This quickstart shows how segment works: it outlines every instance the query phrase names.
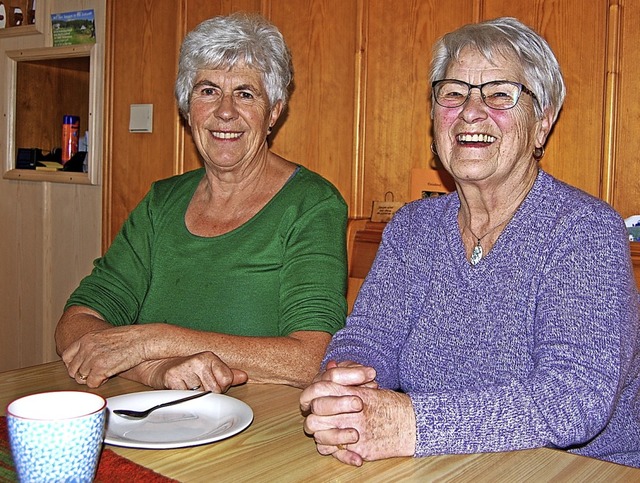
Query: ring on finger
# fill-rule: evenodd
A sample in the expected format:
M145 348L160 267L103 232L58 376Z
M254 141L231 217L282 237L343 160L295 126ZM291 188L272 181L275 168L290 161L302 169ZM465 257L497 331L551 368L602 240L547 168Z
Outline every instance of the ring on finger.
M193 391L197 390L201 388L201 385L197 385L192 387L191 386L190 390Z
M79 372L76 374L79 380L80 379L82 381L86 381L88 377L88 375L85 375Z
M347 450L346 445L342 444L338 444L337 447L340 450Z

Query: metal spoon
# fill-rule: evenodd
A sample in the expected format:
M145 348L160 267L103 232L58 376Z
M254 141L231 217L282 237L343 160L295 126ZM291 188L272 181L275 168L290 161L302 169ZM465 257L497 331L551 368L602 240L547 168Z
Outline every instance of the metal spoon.
M212 392L213 391L208 391L200 392L194 395L160 404L143 411L130 410L124 409L116 409L112 412L124 418L131 419L141 419L146 417L152 412L160 408L171 406L204 396Z

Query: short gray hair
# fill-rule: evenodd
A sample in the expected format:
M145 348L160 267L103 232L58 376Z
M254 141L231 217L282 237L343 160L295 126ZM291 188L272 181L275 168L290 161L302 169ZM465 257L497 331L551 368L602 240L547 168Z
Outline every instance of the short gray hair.
M289 95L289 87L293 78L293 70L290 52L280 31L263 17L257 14L247 13L235 13L228 16L215 17L202 22L186 36L181 46L175 92L180 112L186 118L190 107L190 100L197 72L202 69L228 69L240 64L244 64L262 73L262 77L271 107L280 100L285 108Z
M534 103L536 115L540 120L546 110L551 109L553 113L553 122L557 118L564 101L566 89L560 67L552 50L544 38L515 18L504 17L475 24L469 24L445 35L437 41L434 47L430 76L432 82L443 78L450 63L457 60L465 47L470 47L476 50L489 61L497 54L515 57L520 62L527 87L535 93L539 103Z

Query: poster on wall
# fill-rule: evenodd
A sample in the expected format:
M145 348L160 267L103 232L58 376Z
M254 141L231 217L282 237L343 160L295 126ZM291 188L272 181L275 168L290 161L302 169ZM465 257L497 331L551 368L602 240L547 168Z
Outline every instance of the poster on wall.
M63 46L79 44L90 44L96 42L94 14L94 10L84 10L72 12L58 13L51 14L53 43L54 46Z

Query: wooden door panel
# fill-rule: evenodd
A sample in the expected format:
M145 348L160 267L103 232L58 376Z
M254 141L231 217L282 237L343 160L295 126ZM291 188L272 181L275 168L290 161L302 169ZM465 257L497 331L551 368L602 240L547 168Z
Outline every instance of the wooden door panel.
M386 191L393 192L395 201L406 201L410 199L410 179L411 167L428 167L433 157L430 151L431 135L429 70L433 43L444 33L473 20L473 2L466 0L447 0L446 7L447 15L443 15L442 2L438 0L421 0L394 2L391 16L388 0L372 0L368 3L368 13L364 19L367 27L366 46L367 50L366 73L363 90L365 97L364 153L362 159L364 166L364 190L363 216L370 216L373 200L384 200Z
M567 95L563 109L547 143L545 156L540 165L554 176L595 196L601 196L601 169L604 135L604 111L608 7L607 1L592 2L587 9L583 0L533 0L525 2L514 2L510 0L487 0L483 2L482 19L488 19L503 16L514 16L541 34L549 43L559 61L567 88Z
M613 196L613 205L625 218L633 215L640 214L640 51L637 44L640 39L640 1L627 1L624 6L621 39L619 86L619 95L617 99L617 106L616 129L617 133L615 154Z
M356 66L359 30L358 23L358 2L339 0L290 0L270 2L269 16L272 22L280 28L292 52L294 68L294 88L287 111L276 126L272 135L272 147L273 151L324 176L336 186L347 201L351 199L356 95Z
M142 0L111 1L112 17L117 20L112 22L110 36L111 79L109 88L111 111L111 138L106 150L106 183L110 190L109 204L106 208L109 221L105 226L104 241L109 244L130 212L149 189L152 182L176 174L182 154L177 143L179 126L176 114L177 110L173 92L177 67L177 54L176 41L181 24L180 2L169 0L151 2ZM153 134L129 133L130 104L154 104Z

